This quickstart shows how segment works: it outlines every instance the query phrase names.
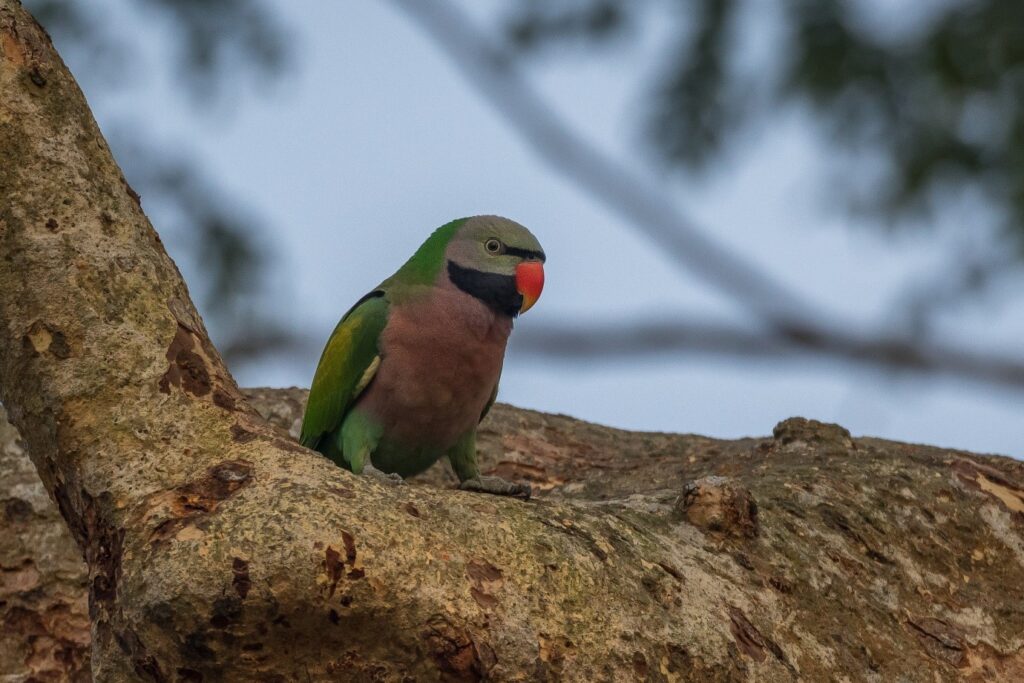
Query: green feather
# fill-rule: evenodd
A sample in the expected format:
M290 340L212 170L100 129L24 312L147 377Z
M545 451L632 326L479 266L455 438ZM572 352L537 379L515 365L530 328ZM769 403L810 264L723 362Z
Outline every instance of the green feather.
M321 442L340 427L344 418L362 391L366 388L378 364L379 338L387 323L389 305L387 297L381 290L376 290L360 301L344 316L335 329L323 352L312 383L304 417L300 441L304 446L319 450L328 444Z
M386 325L390 302L405 300L424 286L432 286L444 263L445 248L467 219L461 218L450 222L435 230L406 263L372 293L358 302L339 322L325 348L313 380L303 422L300 440L304 446L318 450L332 458L340 460L340 429L353 404L368 384L379 363L378 339Z
M445 251L452 238L469 218L461 218L450 222L436 229L431 235L396 273L382 283L381 287L387 290L391 289L393 285L433 285L445 261Z

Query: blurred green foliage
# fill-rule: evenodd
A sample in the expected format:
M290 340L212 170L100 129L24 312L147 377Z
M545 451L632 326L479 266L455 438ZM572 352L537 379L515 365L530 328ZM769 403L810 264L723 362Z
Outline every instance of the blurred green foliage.
M238 85L248 82L259 92L278 78L292 65L284 23L262 0L97 0L88 4L71 0L25 0L25 5L47 29L84 88L95 110L111 116L103 130L129 182L139 194L170 248L200 271L203 277L192 280L200 309L216 342L230 362L266 353L292 342L283 325L273 319L264 288L269 257L262 238L267 229L262 219L236 201L190 156L188 139L157 143L155 133L139 113L105 104L119 93L129 92L160 74L139 72L139 64L171 74L187 93L186 104L196 117L225 115L222 105L237 101L243 92ZM116 12L140 12L142 30L128 33L116 28L125 24L110 20ZM143 59L155 45L162 51L157 61Z
M1005 218L1004 227L1024 239L1024 3L1019 0L945 0L911 8L914 20L901 27L879 26L879 3L836 0L678 0L674 2L611 0L529 0L509 5L504 32L525 58L568 45L599 47L640 38L639 26L652 18L672 22L673 29L664 61L649 78L651 83L645 130L652 151L663 164L699 172L721 157L742 127L766 111L755 99L766 91L770 107L792 104L808 107L838 149L856 155L871 154L885 166L868 207L886 220L938 209L949 191L975 189ZM774 58L758 62L755 73L740 64L743 43L759 30L772 30ZM752 11L768 21L740 24Z

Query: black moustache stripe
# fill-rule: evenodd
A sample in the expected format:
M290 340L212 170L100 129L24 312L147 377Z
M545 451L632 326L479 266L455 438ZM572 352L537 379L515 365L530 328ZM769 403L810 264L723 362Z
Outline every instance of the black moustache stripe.
M523 297L517 290L514 276L485 272L469 268L465 268L451 261L447 261L447 269L449 278L456 287L481 301L497 313L513 317L518 314L523 302Z
M504 252L507 255L517 256L524 259L533 260L538 260L542 262L546 262L546 257L544 253L540 251L525 249L514 247L506 246Z

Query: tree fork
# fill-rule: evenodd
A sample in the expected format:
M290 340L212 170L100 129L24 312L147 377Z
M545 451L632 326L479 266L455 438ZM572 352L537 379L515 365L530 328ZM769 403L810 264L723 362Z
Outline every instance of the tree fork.
M842 428L796 419L780 424L773 439L722 442L700 437L628 433L510 408L495 409L481 438L485 462L494 472L527 477L548 494L528 504L422 484L388 488L350 474L295 443L284 428L295 422L302 401L287 393L259 392L255 400L274 420L267 422L237 387L207 336L178 273L110 154L81 93L42 29L15 0L0 2L0 395L42 482L86 560L93 677L97 680L656 680L760 680L1020 678L1024 671L1024 563L1022 466L1009 460L851 437ZM2 567L5 629L9 629L14 600L28 599L34 568L61 561L40 543L39 554ZM30 511L13 501L4 508L5 522ZM35 628L28 606L16 615Z

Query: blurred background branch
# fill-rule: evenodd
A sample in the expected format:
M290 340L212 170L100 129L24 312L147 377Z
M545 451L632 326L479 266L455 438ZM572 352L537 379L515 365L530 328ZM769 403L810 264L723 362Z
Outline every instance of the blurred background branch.
M955 263L908 291L888 322L875 330L864 330L792 292L761 270L758 264L722 246L682 214L659 181L632 172L574 131L532 87L517 64L523 52L532 52L553 41L607 41L623 29L636 5L605 0L524 3L503 35L485 34L451 1L395 0L432 38L477 89L547 164L624 217L676 264L729 295L763 329L741 328L686 318L676 322L627 321L599 325L534 328L520 332L519 348L543 355L585 358L695 352L741 357L778 358L801 354L824 355L884 370L950 375L1024 389L1024 357L1008 358L934 342L926 332L932 311L979 292L989 280L1018 265L1020 253L977 259L955 254ZM924 63L859 41L840 3L791 3L789 18L799 43L782 82L782 93L812 98L825 117L835 117L837 138L852 143L862 141L869 123L860 119L864 108L880 109L887 140L910 135L913 149L892 149L895 173L901 180L878 208L893 209L924 200L927 187L948 182L940 173L943 164L953 164L961 175L980 171L960 153L968 146L951 128L953 121L920 122L909 113L922 104L904 100L900 78L926 78L921 69L935 68L941 85L950 86L949 62ZM731 20L738 4L730 0L700 0L690 4L696 25L655 92L650 137L664 163L700 167L721 150L724 138L748 105L725 94L739 89L728 66ZM955 40L947 20L916 49L925 52L936 49L935 42ZM864 80L871 88L852 110L835 102ZM974 20L999 22L1001 2L994 2ZM953 98L947 88L923 98L928 102ZM923 135L924 129L942 129L942 141ZM1001 58L1009 47L998 36L995 51ZM1001 67L1018 69L1024 63L1008 59ZM1017 117L1024 127L1024 112L998 112Z
M680 321L633 320L577 325L550 325L523 333L517 347L525 351L586 363L611 357L636 358L648 355L697 354L740 360L803 362L815 358L837 360L889 376L944 376L1024 390L1024 361L1019 358L977 353L913 339L828 336L819 336L814 329L759 330L693 316L681 316Z
M676 263L733 297L734 301L753 315L781 328L815 317L816 307L760 270L759 266L717 243L684 216L653 179L634 173L597 149L565 123L529 84L516 64L516 53L498 36L488 36L477 31L462 11L451 2L394 1L425 29L478 90L546 163L622 215ZM605 21L568 16L555 23L572 27L580 23L603 36ZM541 35L550 35L551 27L537 29L533 42L538 42ZM598 3L598 10L612 7L607 3Z

